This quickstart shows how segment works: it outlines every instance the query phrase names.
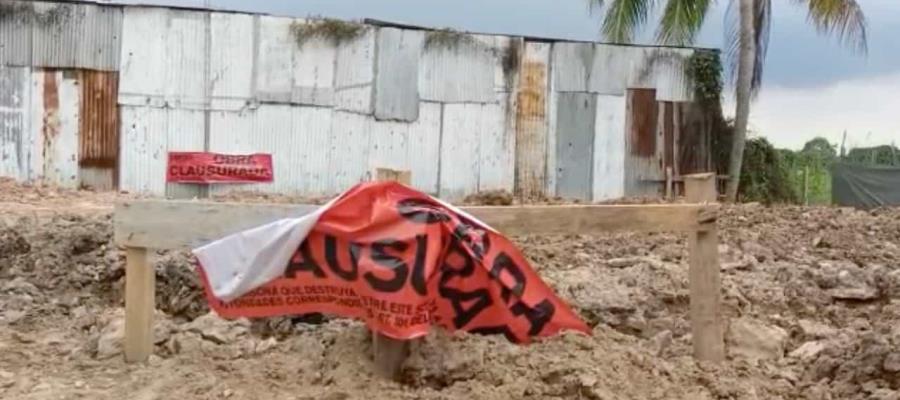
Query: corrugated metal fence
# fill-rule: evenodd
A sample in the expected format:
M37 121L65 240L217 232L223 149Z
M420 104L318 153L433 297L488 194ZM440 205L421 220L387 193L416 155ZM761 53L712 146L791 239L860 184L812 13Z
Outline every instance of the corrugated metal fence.
M376 167L411 170L415 187L453 200L484 190L508 190L527 197L556 196L601 200L654 191L665 166L674 166L682 156L682 130L673 125L680 109L672 104L690 102L692 90L683 69L693 50L525 40L512 37L441 32L366 24L353 39L338 41L318 37L299 43L291 27L311 21L269 16L166 8L9 1L0 5L0 173L26 180L42 179L69 186L92 186L161 195L189 196L203 194L195 187L165 185L165 167L167 151L202 150L235 153L267 152L274 154L275 183L250 186L213 186L212 192L241 189L310 195L337 193L368 177Z

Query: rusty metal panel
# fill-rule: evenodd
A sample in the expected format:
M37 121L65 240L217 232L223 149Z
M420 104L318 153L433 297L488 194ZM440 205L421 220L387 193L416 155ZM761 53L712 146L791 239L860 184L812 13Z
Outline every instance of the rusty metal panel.
M593 67L594 53L594 45L591 43L580 43L558 42L553 44L552 67L555 91L562 92L586 92L588 89L588 85Z
M622 198L625 194L625 158L626 148L625 121L626 103L625 96L603 95L598 95L595 128L593 176L593 201L601 201Z
M623 46L603 44L596 44L594 54L593 63L588 86L588 91L604 95L616 95L623 96L625 90L628 77L628 73L631 63L631 57L634 52L627 46Z
M549 96L549 82L550 44L529 42L525 44L519 78L516 106L516 190L519 195L527 197L539 197L544 194L546 167L548 125L547 114Z
M0 66L0 176L11 177L20 180L27 180L29 176L29 169L27 147L29 132L30 92L30 70L26 67L6 67Z
M556 152L557 162L557 195L569 199L591 200L593 192L592 188L593 178L592 174L594 162L593 157L597 103L597 96L589 93L561 93L559 98Z
M495 77L495 66L494 45L483 40L477 40L470 36L465 36L456 43L433 43L424 49L419 70L419 92L421 99L426 100L447 103L473 102L484 103L494 102L497 100L494 93Z
M87 166L114 169L118 162L119 134L117 97L118 89L118 75L113 72L91 71L80 71L81 85L79 152L79 164L83 167Z
M626 145L626 196L657 196L661 186L658 181L663 176L662 169L661 151L658 151L657 140L659 129L659 120L658 105L655 99L655 90L649 89L629 89L627 93L626 130L628 134Z
M32 72L31 139L29 145L31 174L30 179L69 188L78 187L78 141L80 102L81 93L76 72L53 70L36 70Z
M32 33L33 2L9 0L0 2L0 66L31 66Z
M377 44L378 54L376 58L374 106L374 114L377 119L382 120L415 121L418 117L419 109L418 77L421 52L423 48L425 35L423 31L403 30L392 28L379 28L377 34Z
M312 38L304 43L302 47L296 48L293 53L293 85L291 97L291 103L324 106L333 106L335 69L337 48L330 39L318 38Z
M438 195L438 189L441 149L442 105L438 103L422 102L420 108L420 114L418 120L410 124L408 139L409 166L412 176L412 183L414 187L421 191L434 195Z
M259 16L259 32L256 56L256 95L261 101L276 102L289 102L292 94L293 78L293 55L296 43L291 34L290 27L293 19L287 18L264 16Z
M222 110L238 110L245 106L253 97L254 29L255 16L244 14L215 12L210 14L210 46L209 53L210 73L209 77L211 109Z
M372 94L375 70L375 29L367 29L363 35L349 42L342 42L337 51L336 59L334 105L337 110L369 114L373 113L372 102Z
M685 71L690 57L694 51L687 49L660 49L654 66L656 78L657 100L661 101L676 102L687 102L692 101L693 95L693 87Z

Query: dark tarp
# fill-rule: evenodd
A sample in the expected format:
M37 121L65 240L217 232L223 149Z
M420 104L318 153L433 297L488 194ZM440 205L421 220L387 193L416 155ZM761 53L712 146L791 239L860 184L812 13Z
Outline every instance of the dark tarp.
M832 196L835 204L843 206L849 206L867 209L883 206L900 206L900 168L894 167L870 167L845 163L835 163L832 168Z

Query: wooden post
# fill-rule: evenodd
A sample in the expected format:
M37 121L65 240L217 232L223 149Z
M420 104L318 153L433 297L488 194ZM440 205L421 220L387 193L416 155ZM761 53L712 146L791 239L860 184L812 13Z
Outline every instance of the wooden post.
M126 253L125 334L124 351L126 362L145 362L152 353L153 347L152 327L155 304L155 270L149 262L147 248L127 248Z
M697 359L716 362L722 362L725 357L722 316L720 301L721 291L720 273L718 257L718 238L715 220L689 236L690 267L689 275L690 297L690 319L692 331L694 355ZM688 201L695 203L714 203L717 198L715 173L684 175L685 192Z
M376 375L386 379L397 380L400 376L402 365L409 354L410 340L400 340L392 338L377 332L373 332L373 340L372 344L373 352L373 362ZM390 180L398 182L405 185L411 185L411 172L381 168L376 168L376 180L381 181L386 181Z

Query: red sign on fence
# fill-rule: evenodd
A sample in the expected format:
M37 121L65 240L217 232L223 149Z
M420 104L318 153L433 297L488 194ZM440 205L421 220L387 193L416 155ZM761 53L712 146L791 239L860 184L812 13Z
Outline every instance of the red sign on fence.
M228 318L291 315L318 312L361 319L372 329L397 339L408 339L426 335L431 325L483 334L501 334L514 343L527 343L535 336L549 336L566 329L590 334L590 328L544 283L525 258L507 238L440 204L426 195L394 182L361 183L326 208L298 246L286 245L290 237L304 235L301 228L289 228L290 222L281 221L226 238L196 251L209 304L219 315ZM241 285L241 280L256 280L272 259L285 252L290 255L282 271L271 280L230 301L222 301L214 295L214 290Z
M272 182L274 176L271 154L232 155L204 152L168 152L167 182L184 183L247 183Z

